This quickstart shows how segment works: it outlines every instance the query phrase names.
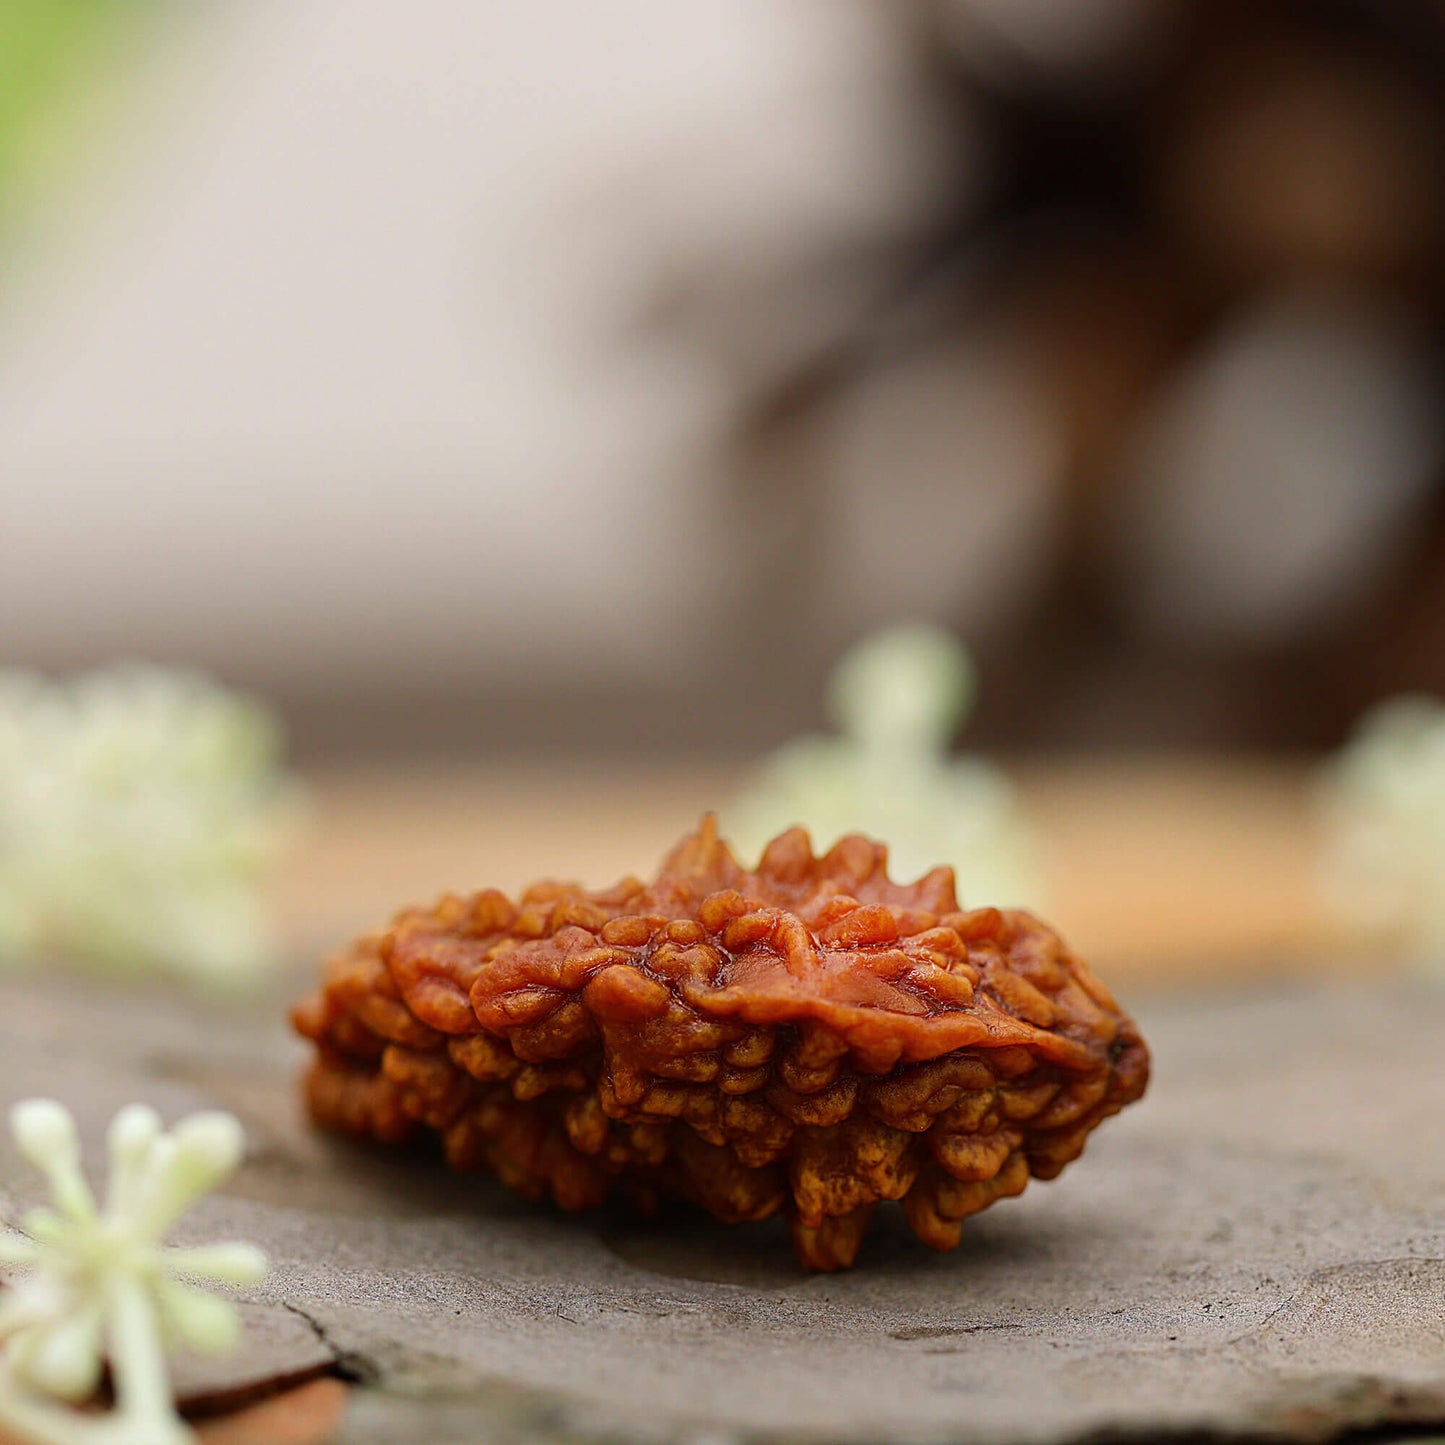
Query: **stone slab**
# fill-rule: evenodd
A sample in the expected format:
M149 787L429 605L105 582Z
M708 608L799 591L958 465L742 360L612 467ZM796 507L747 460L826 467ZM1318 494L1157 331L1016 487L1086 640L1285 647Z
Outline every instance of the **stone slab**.
M300 1119L293 1082L304 1055L279 1023L282 997L241 1008L37 976L0 980L0 1105L42 1091L75 1107L94 1150L114 1107L144 1097L168 1115L219 1103L245 1120L253 1150L226 1195L207 1202L185 1227L190 1238L254 1238L272 1253L274 1275L247 1297L259 1326L247 1351L185 1385L197 1394L252 1390L298 1361L336 1365L358 1381L343 1439L514 1440L796 1441L1041 1442L1198 1435L1320 1441L1350 1428L1445 1424L1445 992L1413 983L1333 984L1157 1000L1137 1010L1157 1060L1147 1099L1106 1126L1066 1174L970 1221L958 1252L934 1256L899 1228L880 1230L850 1274L809 1277L796 1267L780 1226L722 1227L682 1211L648 1223L616 1211L575 1218L516 1200L484 1178L454 1178L424 1157L395 1157L314 1136ZM6 1140L0 1142L0 1207L10 1216L35 1186Z

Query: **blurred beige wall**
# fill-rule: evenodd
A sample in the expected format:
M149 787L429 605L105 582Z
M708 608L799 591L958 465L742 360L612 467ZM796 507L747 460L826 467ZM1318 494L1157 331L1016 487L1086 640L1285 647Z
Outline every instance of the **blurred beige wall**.
M190 660L290 693L488 676L653 677L723 628L748 551L748 518L724 515L714 456L737 402L735 380L684 343L644 324L673 271L781 272L819 246L872 238L927 207L928 175L896 156L926 153L924 122L904 85L898 37L854 0L512 4L504 0L432 0L406 5L345 0L270 0L177 13L118 95L84 173L3 265L8 301L0 315L0 656L63 666L122 652Z
M753 748L809 724L831 658L866 628L916 615L953 625L978 652L987 682L976 723L984 740L1018 746L1183 742L1330 743L1381 692L1445 686L1445 426L1441 420L1445 231L1445 25L1383 0L1217 6L1206 0L919 0L561 0L538 6L503 0L221 0L148 9L75 117L85 140L17 232L0 166L0 658L66 668L126 653L201 665L276 696L312 745L528 742Z

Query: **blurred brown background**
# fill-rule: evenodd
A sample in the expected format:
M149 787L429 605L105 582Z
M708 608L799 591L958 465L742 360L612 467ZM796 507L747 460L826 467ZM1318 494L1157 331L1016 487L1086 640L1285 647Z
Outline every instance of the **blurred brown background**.
M1436 3L1186 3L1182 0L945 0L511 5L442 0L406 7L341 0L145 9L101 0L15 0L0 25L6 86L0 125L0 656L60 669L124 654L199 664L281 701L306 757L507 747L748 753L818 719L818 684L841 646L872 624L918 614L955 624L985 664L977 739L1004 748L1330 745L1368 700L1403 687L1445 688L1440 332L1445 14Z
M0 13L0 661L62 671L127 656L199 666L280 705L319 803L309 850L281 884L298 951L323 948L397 901L445 886L646 869L701 808L727 802L762 751L821 720L821 684L842 648L873 626L917 616L952 625L980 658L983 696L968 739L1007 758L1039 836L1052 916L1107 968L1170 976L1323 958L1343 945L1321 896L1313 765L1371 701L1403 689L1445 690L1445 289L1445 9L1434 3L1135 0L730 0L727 4L320 0L139 8L120 0L10 0Z

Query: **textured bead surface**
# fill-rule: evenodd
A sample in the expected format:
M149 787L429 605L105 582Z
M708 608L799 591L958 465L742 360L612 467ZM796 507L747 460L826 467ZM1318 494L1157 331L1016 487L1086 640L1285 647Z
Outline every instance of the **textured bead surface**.
M386 931L365 936L328 965L321 991L294 1010L295 1027L318 1047L306 1086L311 1114L324 1126L393 1143L430 1131L453 1167L489 1169L519 1192L582 1210L620 1186L644 1209L666 1194L681 1195L726 1221L787 1214L799 1260L815 1270L850 1266L877 1204L900 1199L913 1232L936 1249L956 1245L962 1220L1038 1178L1052 1178L1081 1152L1091 1129L1144 1092L1150 1061L1136 1028L1086 966L1046 927L1024 912L958 908L951 869L940 868L909 885L888 880L885 848L854 834L816 858L801 829L779 835L752 873L738 865L709 820L674 850L651 885L630 878L600 893L547 881L514 902L493 889L401 913Z

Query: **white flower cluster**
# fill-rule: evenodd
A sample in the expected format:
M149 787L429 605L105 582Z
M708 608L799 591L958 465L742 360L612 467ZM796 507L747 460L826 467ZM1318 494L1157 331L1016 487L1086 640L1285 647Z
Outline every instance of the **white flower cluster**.
M165 969L198 980L227 984L245 983L275 954L260 882L285 838L295 808L278 766L282 739L268 711L195 675L152 668L116 667L58 683L20 671L0 671L0 967L49 953L117 970Z
M135 1103L117 1113L107 1135L111 1166L104 1206L99 1208L82 1172L75 1120L59 1103L29 1099L12 1111L12 1130L22 1154L49 1179L55 1207L33 1209L22 1220L25 1235L0 1234L0 1268L27 1271L0 1299L0 1427L41 1445L181 1445L194 1437L175 1411L165 1363L168 1347L219 1351L234 1347L240 1329L234 1305L188 1281L209 1280L231 1285L255 1284L267 1271L265 1256L248 1243L166 1248L161 1241L178 1218L233 1171L243 1154L244 1138L238 1120L222 1111L191 1115L166 1134L154 1110ZM107 1413L82 1413L61 1402L85 1402L94 1395L108 1360L116 1405Z
M1324 884L1328 901L1346 921L1368 936L1391 943L1438 967L1445 964L1445 702L1425 696L1403 696L1386 701L1367 714L1349 743L1326 769L1321 789L1327 831Z
M1039 903L1030 835L1018 813L1013 788L1003 774L980 756L949 756L950 741L973 703L974 669L966 650L950 633L924 624L881 631L863 640L840 661L830 682L829 709L841 737L805 736L785 746L767 762L755 783L725 814L725 829L745 856L755 857L770 837L791 826L805 826L820 849L847 832L862 832L889 845L891 877L908 881L945 862L955 868L964 905Z

